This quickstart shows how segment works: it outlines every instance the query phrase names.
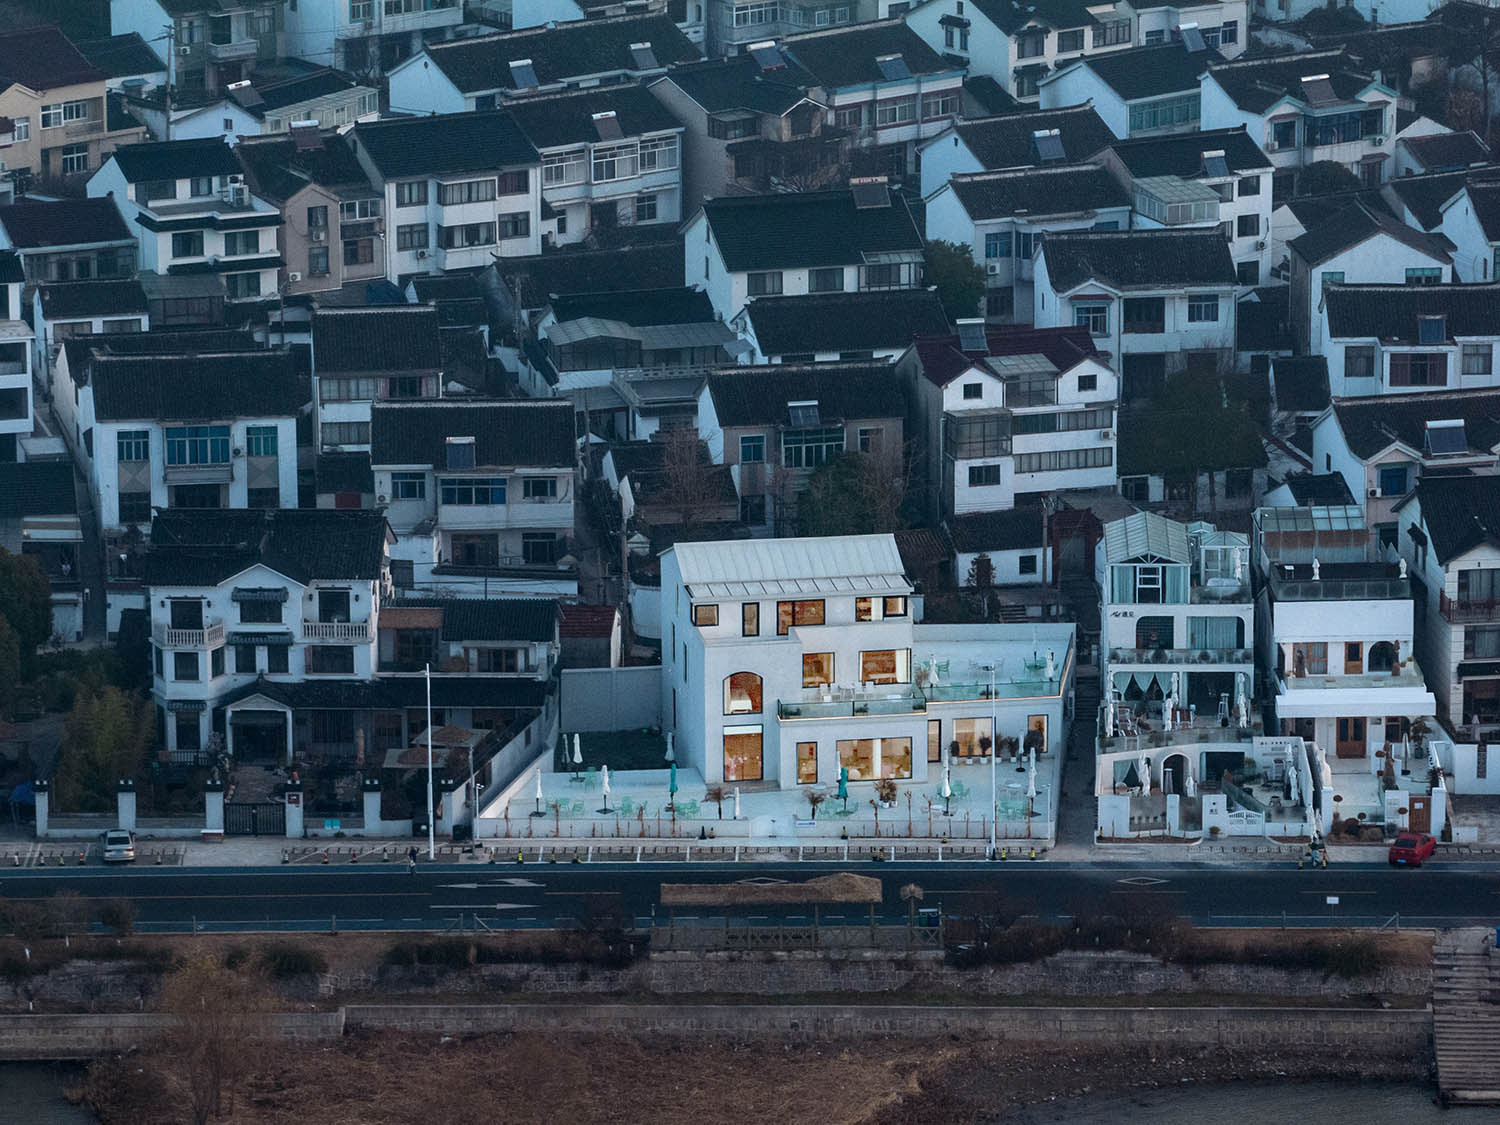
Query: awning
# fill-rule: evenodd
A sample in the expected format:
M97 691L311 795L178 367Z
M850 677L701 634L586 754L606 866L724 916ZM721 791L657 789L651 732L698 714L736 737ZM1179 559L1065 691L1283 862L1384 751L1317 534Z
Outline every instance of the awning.
M205 702L200 700L169 700L166 705L167 711L193 713L206 711L207 707Z
M237 588L232 591L231 599L236 602L285 602L288 597L288 592L284 587L275 588Z
M294 636L289 632L255 632L236 631L227 633L226 640L228 644L239 645L253 645L288 646L294 643Z
M1500 661L1467 661L1458 663L1457 674L1460 679L1468 678L1500 676Z

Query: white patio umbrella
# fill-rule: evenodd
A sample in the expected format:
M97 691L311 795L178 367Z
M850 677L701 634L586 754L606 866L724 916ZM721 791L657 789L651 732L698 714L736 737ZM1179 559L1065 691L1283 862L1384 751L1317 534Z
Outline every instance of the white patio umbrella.
M674 736L674 732L667 732L666 737L666 747L665 760L670 763L675 761Z
M939 684L939 678L937 670L937 663L935 653L930 653L928 665L929 679L929 684L935 686Z
M1295 805L1301 803L1300 798L1300 778L1294 764L1288 774L1288 799L1291 804Z
M741 818L740 795L740 791L738 786L736 786L733 793L734 805L733 819L737 820Z
M1165 696L1163 709L1164 729L1168 731L1173 730L1173 717L1176 704L1175 698L1173 693L1170 692Z
M1113 737L1115 728L1115 712L1113 696L1111 695L1106 701L1105 724L1105 731L1106 737Z
M950 766L945 760L943 778L940 794L945 803L944 815L951 815L951 804L952 790L950 780Z
M1047 655L1045 673L1046 680L1050 681L1056 678L1056 674L1055 657L1053 652L1049 651Z
M1028 770L1028 779L1026 795L1029 799L1034 799L1037 795L1037 779L1035 761L1033 757Z
M1137 770L1142 790L1141 796L1149 795L1151 784L1151 769L1149 756L1143 748L1138 757Z
M581 750L581 739L579 734L575 732L573 736L573 750L572 761L576 767L581 766L583 761Z
M607 765L601 765L601 788L604 801L604 807L600 811L609 811L609 797L611 793L611 786L609 772Z
M1184 788L1186 796L1192 798L1196 796L1197 792L1197 784L1193 777L1189 768L1184 779Z
M1239 725L1244 728L1249 726L1248 706L1244 672L1236 675L1237 695L1236 707L1238 714Z
M535 796L536 804L536 808L531 815L536 816L540 816L545 815L543 809L543 802L544 798L542 772L539 768L536 774Z

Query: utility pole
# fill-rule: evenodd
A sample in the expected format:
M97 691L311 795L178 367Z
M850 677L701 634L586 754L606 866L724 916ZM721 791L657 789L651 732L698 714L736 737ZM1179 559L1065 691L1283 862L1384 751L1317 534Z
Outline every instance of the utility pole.
M163 135L163 141L171 141L173 92L178 70L175 20L166 26L166 40L168 44L168 79L164 93L164 105L165 109Z

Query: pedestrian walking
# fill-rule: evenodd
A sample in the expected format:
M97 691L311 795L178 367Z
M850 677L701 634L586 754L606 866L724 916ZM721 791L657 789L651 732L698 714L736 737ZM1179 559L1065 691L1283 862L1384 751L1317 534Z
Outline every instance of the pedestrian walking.
M408 871L411 875L415 873L418 853L416 847L413 846L409 848L407 855L407 863Z

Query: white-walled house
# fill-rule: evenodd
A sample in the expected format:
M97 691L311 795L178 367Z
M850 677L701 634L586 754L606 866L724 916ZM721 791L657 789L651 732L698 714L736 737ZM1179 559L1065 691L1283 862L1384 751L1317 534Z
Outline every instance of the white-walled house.
M925 492L921 502L930 521L1039 504L1062 490L1112 489L1115 482L1115 409L1119 383L1086 331L1073 327L1034 330L987 328L979 321L960 322L958 334L918 338L897 364L907 390Z
M1415 124L1405 129L1397 136L1394 177L1446 172L1465 171L1472 167L1490 164L1492 154L1488 147L1473 130L1452 131L1429 121L1435 131L1419 133Z
M920 336L947 334L950 325L935 289L905 289L804 295L799 297L760 297L750 302L732 323L748 347L740 355L740 362L752 364L896 359Z
M1096 161L1112 172L1132 197L1135 209L1132 225L1138 229L1173 228L1218 228L1229 242L1240 285L1259 285L1271 276L1271 163L1241 128L1180 133L1118 141L1097 155Z
M699 52L665 13L610 16L559 24L551 24L428 44L424 50L389 71L389 105L393 112L423 115L494 109L513 99L571 88L613 85L661 75L669 65L699 58Z
M52 363L64 339L103 333L144 332L150 327L146 295L139 281L131 280L85 281L38 285L33 294L31 304L31 322L35 330L35 368L40 382L50 385Z
M114 36L136 31L147 43L161 43L171 84L192 89L216 88L241 79L246 69L292 54L302 54L305 49L286 50L286 5L279 0L244 0L229 7L214 0L109 0L110 30ZM338 0L310 0L333 6ZM410 5L416 0L395 0Z
M285 18L289 55L327 61L331 66L360 73L378 73L422 50L424 46L451 36L464 20L463 0L300 0L286 6Z
M155 354L143 347L130 354L116 354L82 336L67 341L53 372L52 395L62 433L85 480L99 527L108 540L150 525L154 510L184 508L293 509L297 504L297 419L306 403L294 356L287 350L188 354L177 350L166 340Z
M317 307L311 314L310 347L317 449L322 453L369 452L372 404L394 400L438 399L442 392L444 362L439 315L432 305Z
M1219 55L1206 47L1192 48L1180 41L1145 47L1139 47L1064 64L1040 81L1040 104L1045 110L1089 102L1114 134L1121 138L1168 132L1192 131L1200 126L1199 77Z
M1322 351L1322 319L1320 312L1324 287L1349 281L1365 284L1443 285L1453 280L1451 258L1445 238L1412 229L1376 207L1354 202L1330 215L1325 221L1288 242L1290 254L1290 320L1297 343L1303 352Z
M283 223L279 209L251 192L231 148L222 138L132 144L116 150L87 183L90 197L112 197L128 226L138 227L139 268L160 274L213 273L222 276L228 300L252 300L275 294L281 262L274 230Z
M1278 201L1293 194L1299 169L1316 162L1331 161L1341 164L1369 187L1377 187L1392 176L1398 91L1361 71L1343 50L1336 50L1246 58L1210 66L1202 82L1202 127L1209 129L1243 126L1275 165L1274 194Z
M1500 182L1468 180L1458 193L1441 205L1439 230L1454 247L1452 252L1454 280L1469 283L1500 280L1496 267L1500 265Z
M762 782L784 789L837 786L845 770L852 796L864 801L863 785L880 779L936 781L951 743L959 760L987 756L996 737L1024 740L1031 731L1043 754L1057 752L1064 743L1075 655L1073 625L927 625L914 623L911 591L893 535L678 543L662 554L662 716L673 733L678 760L699 771L708 784Z
M1500 519L1500 475L1424 477L1397 508L1399 555L1407 564L1420 610L1415 651L1437 700L1437 714L1455 727L1493 740L1500 723Z
M1399 749L1412 721L1433 717L1436 704L1415 658L1412 586L1403 565L1371 559L1372 539L1357 507L1314 507L1310 508L1261 508L1255 513L1256 557L1262 580L1262 672L1275 693L1274 705L1281 733L1313 741L1333 753L1343 769L1368 774L1381 772L1384 763L1377 753L1387 744ZM1418 763L1417 773L1425 785L1425 763Z
M541 155L541 200L555 214L542 223L554 246L582 241L594 230L657 224L679 224L682 217L682 126L644 86L630 85L519 100L508 107L512 118Z
M1047 110L1036 110L957 120L947 129L919 145L921 197L929 198L955 175L1014 168L1034 167L1052 163L1079 163L1088 160L1117 139L1090 104Z
M1346 6L1367 21L1378 19L1383 23L1402 23L1425 19L1433 8L1426 0L1351 0ZM1324 9L1326 5L1318 0L1255 0L1254 14L1269 21L1285 23L1301 20L1310 13Z
M432 273L489 266L495 258L537 254L541 248L541 157L508 113L492 111L390 119L357 125L351 134L357 158L381 193L384 218L376 220L378 228L395 227L383 242L389 281L414 273Z
M917 288L922 281L923 243L904 197L880 180L833 191L708 199L683 229L686 282L704 288L720 317L729 322L752 297Z
M391 556L407 574L401 585L431 592L576 593L576 578L568 558L574 527L574 410L568 401L378 403L371 410L371 458L377 507L383 510L396 537Z
M1235 346L1235 303L1236 273L1227 243L1218 231L1167 230L1058 234L1042 242L1035 261L1036 327L1085 326L1105 359L1125 380L1154 378L1186 368L1214 370L1231 360Z
M24 277L20 258L13 252L0 251L0 284L3 288L5 306L0 321L0 460L11 461L18 459L19 442L33 433L33 352L34 340L33 329L24 321L21 299Z
M1211 0L1205 3L1184 3L1179 0L1132 0L1130 5L1136 16L1135 42L1140 45L1155 45L1181 39L1186 31L1194 28L1207 47L1217 50L1223 58L1232 59L1242 54L1250 45L1249 18L1250 0Z
M1331 285L1322 293L1323 352L1327 360L1329 393L1336 398L1499 387L1495 350L1500 343L1500 283L1474 285Z
M1131 224L1131 199L1107 170L1094 164L1071 165L1051 164L1038 168L956 175L926 200L926 232L928 239L940 239L969 247L975 263L983 267L986 275L985 316L990 319L1028 323L1033 322L1033 248L1055 232L1085 230L1127 230Z
M1427 474L1490 475L1496 471L1496 455L1500 448L1500 394L1483 390L1449 391L1335 400L1313 425L1313 470L1319 473L1336 472L1343 476L1381 550L1397 550L1397 506Z

